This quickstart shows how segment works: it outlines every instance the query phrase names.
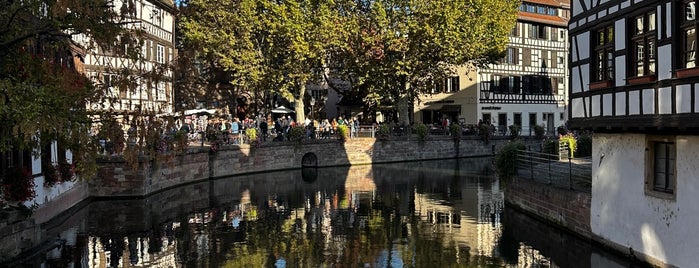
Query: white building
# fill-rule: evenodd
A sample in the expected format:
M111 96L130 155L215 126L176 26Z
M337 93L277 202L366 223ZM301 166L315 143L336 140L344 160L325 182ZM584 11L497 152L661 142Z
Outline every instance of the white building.
M649 0L624 0L593 1L573 0L570 25L571 49L570 127L594 130L592 160L591 230L596 238L620 250L652 263L664 266L695 267L699 244L694 228L699 221L699 179L699 164L697 154L699 150L699 106L697 86L699 81L696 54L696 32L699 21L696 17L695 1Z
M415 121L428 124L441 122L444 118L448 118L453 122L461 122L465 124L475 124L480 120L497 125L499 133L506 134L509 125L521 125L523 135L531 135L533 125L545 126L549 134L554 134L557 127L565 124L568 68L566 58L568 54L567 27L570 6L568 0L525 0L521 4L516 25L511 34L506 57L498 63L482 69L470 70L464 66L458 68L457 75L446 79L437 85L431 94L421 96L420 102L415 104Z

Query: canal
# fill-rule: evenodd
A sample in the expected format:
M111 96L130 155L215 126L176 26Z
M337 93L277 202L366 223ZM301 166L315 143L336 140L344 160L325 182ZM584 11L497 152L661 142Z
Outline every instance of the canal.
M462 159L299 170L264 173L213 180L174 188L140 199L118 200L92 200L67 211L44 226L45 237L56 237L55 241L47 241L45 250L34 252L12 266L25 267L616 267L634 267L625 260L504 206L502 183L492 175L490 158Z

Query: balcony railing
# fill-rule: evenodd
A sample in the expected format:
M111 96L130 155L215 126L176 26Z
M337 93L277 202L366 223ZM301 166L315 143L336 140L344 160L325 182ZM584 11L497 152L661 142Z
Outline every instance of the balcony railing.
M480 91L480 103L531 103L554 104L559 104L564 102L564 96L560 95L547 94L525 93L505 93L487 90L488 91Z

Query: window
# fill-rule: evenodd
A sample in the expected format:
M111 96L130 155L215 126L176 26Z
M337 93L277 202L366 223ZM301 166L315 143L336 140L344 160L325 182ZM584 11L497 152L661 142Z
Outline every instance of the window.
M159 101L165 101L166 99L166 87L164 82L160 82L156 84L157 86L157 98L155 98Z
M697 50L697 37L696 35L697 25L695 3L695 1L688 1L684 3L683 18L681 26L682 36L682 57L681 61L682 63L681 68L693 68L697 66L696 56Z
M597 31L595 47L596 58L595 59L597 67L595 71L595 81L599 81L612 80L614 77L614 58L613 54L614 48L614 29L612 26L608 26Z
M531 66L534 67L539 67L540 61L539 55L540 51L536 49L532 49L531 52Z
M676 145L673 137L654 137L652 136L648 138L647 146L646 182L646 193L657 197L668 198L674 198L676 186Z
M492 77L491 84L491 88L490 90L494 92L499 92L501 87L501 83L500 85L501 80L501 76L499 75L493 75Z
M162 27L163 25L163 11L158 8L155 8L155 6L151 12L151 23L159 27Z
M548 15L555 16L559 15L557 13L557 9L553 8L548 8Z
M505 61L505 63L509 64L513 64L515 65L519 64L519 50L516 48L507 48L507 53Z
M633 68L631 72L632 76L643 76L655 74L656 68L656 50L655 46L656 32L656 16L655 11L652 11L633 18L633 33L631 50L633 50Z
M160 45L157 45L157 51L156 58L156 62L161 63L165 63L164 50L164 46Z
M454 77L450 77L450 92L458 92L460 88L460 81L458 76L452 76Z
M542 25L534 24L530 24L529 27L529 36L530 38L541 39L545 39L547 38L546 33L546 27Z

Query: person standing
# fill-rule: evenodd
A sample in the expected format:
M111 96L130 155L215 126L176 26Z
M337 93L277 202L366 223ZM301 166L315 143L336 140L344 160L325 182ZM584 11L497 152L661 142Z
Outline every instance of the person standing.
M266 121L265 120L261 120L259 123L260 133L261 131L261 137L262 141L266 141L268 132L268 126Z

